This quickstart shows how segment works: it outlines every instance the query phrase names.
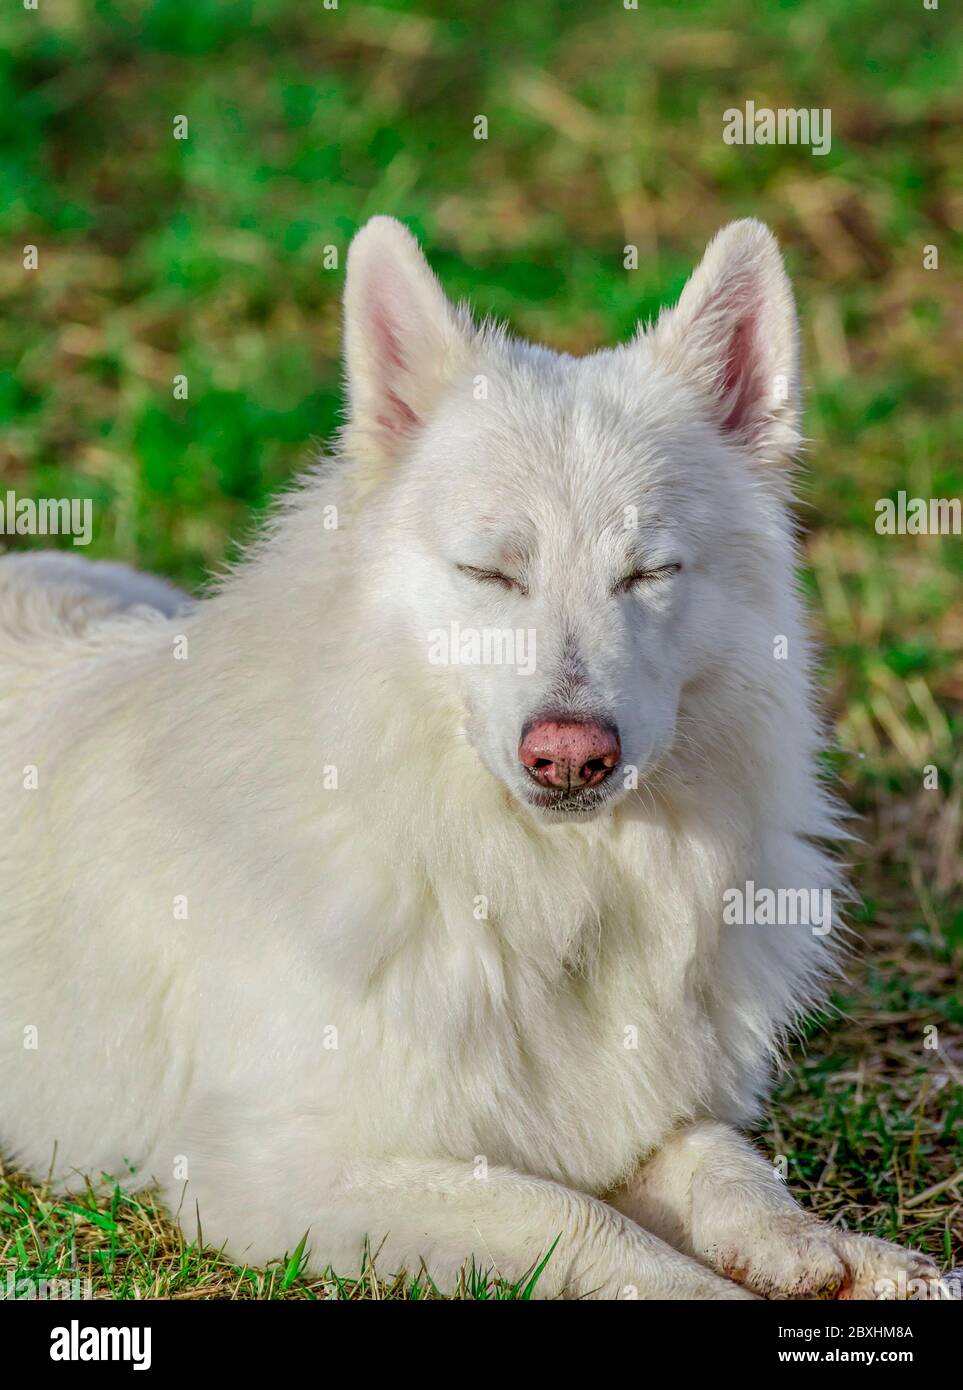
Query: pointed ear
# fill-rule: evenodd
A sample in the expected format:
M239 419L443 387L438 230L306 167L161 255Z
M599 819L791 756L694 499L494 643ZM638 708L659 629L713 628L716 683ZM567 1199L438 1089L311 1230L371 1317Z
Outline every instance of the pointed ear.
M767 227L752 219L730 223L712 240L674 309L664 310L650 335L654 350L665 366L687 378L702 394L710 414L725 434L760 460L774 462L791 458L799 448L800 387L797 319L792 293L776 240Z
M414 238L402 224L387 216L377 216L368 221L353 239L348 253L344 302L345 347L349 417L347 432L353 451L384 466L396 457L427 420L441 391L465 356L472 332L468 316L450 305Z

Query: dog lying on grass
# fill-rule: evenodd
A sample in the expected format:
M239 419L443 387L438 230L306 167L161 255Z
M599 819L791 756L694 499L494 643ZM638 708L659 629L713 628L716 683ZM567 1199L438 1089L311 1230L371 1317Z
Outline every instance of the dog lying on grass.
M211 596L189 605L161 582L52 555L0 561L0 882L0 1142L25 1165L67 1180L74 1169L158 1184L185 1229L252 1263L283 1255L308 1231L309 1270L356 1268L366 1238L385 1272L422 1267L447 1290L467 1260L517 1283L544 1260L537 1295L695 1299L905 1296L937 1277L928 1258L817 1222L738 1131L759 1116L780 1042L833 973L835 923L732 921L722 905L751 886L800 896L837 891L837 870L821 845L838 834L836 811L815 772L820 736L794 569L788 471L799 442L798 325L776 242L760 223L736 222L717 235L675 306L629 343L579 360L520 342L450 306L409 233L390 219L374 218L351 246L344 303L349 415L337 452L282 502L265 534Z

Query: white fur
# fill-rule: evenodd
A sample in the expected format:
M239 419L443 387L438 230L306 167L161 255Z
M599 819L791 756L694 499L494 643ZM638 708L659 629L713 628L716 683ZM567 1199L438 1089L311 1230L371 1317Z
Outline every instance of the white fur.
M577 360L518 342L450 307L408 233L376 217L352 245L345 299L350 412L340 452L280 506L267 535L215 594L172 618L97 596L93 573L25 593L0 560L0 883L0 1141L30 1168L66 1179L74 1169L158 1183L186 1228L252 1262L282 1256L310 1227L311 1268L357 1269L366 1235L384 1273L425 1263L444 1288L468 1256L516 1280L560 1238L538 1291L685 1297L748 1297L728 1274L765 1293L839 1275L822 1235L730 1128L759 1115L775 1051L799 1012L819 999L835 944L803 927L724 927L722 893L735 885L837 887L836 872L817 842L836 833L835 814L813 771L817 743L784 477L798 434L797 324L775 241L759 223L733 223L713 243L678 307L630 344ZM639 790L622 785L590 815L539 810L515 750L525 720L558 706L615 720ZM536 630L537 671L429 664L427 634L451 623ZM682 570L626 595L611 592L627 571L682 563ZM512 591L462 573L458 564L511 571ZM777 1241L769 1218L772 1201L803 1234ZM775 636L788 638L789 660L773 659Z

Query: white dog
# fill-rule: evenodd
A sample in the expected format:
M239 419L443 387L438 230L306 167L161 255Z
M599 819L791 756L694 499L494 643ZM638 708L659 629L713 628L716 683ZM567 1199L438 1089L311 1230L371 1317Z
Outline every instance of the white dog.
M50 558L0 561L0 1143L25 1166L68 1180L75 1170L158 1184L185 1228L251 1262L282 1256L309 1230L310 1269L357 1270L366 1238L384 1274L424 1266L447 1289L467 1260L519 1282L551 1251L536 1294L638 1298L863 1297L937 1271L924 1257L818 1223L735 1129L758 1117L780 1041L832 972L835 924L727 921L727 894L782 889L798 899L839 886L821 843L838 829L813 763L820 739L794 573L787 462L798 446L797 328L790 289L773 236L758 222L735 222L715 238L676 306L629 344L578 360L519 342L451 307L405 228L376 217L351 246L345 302L349 416L339 451L280 508L267 535L212 596L181 609L169 588L123 571Z

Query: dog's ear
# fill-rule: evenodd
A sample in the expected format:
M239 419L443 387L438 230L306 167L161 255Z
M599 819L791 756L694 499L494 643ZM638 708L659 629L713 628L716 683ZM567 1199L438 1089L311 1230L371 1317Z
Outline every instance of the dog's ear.
M383 466L393 460L427 420L442 389L462 360L471 336L470 318L449 303L411 233L392 217L377 216L368 221L353 239L348 253L344 302L345 353L349 415L347 433L353 454L369 464Z
M726 434L760 460L774 462L791 458L799 449L800 396L798 326L792 291L776 241L769 229L754 219L729 223L711 242L674 308L663 311L650 336L655 351L666 367L686 377L702 394L711 415Z

